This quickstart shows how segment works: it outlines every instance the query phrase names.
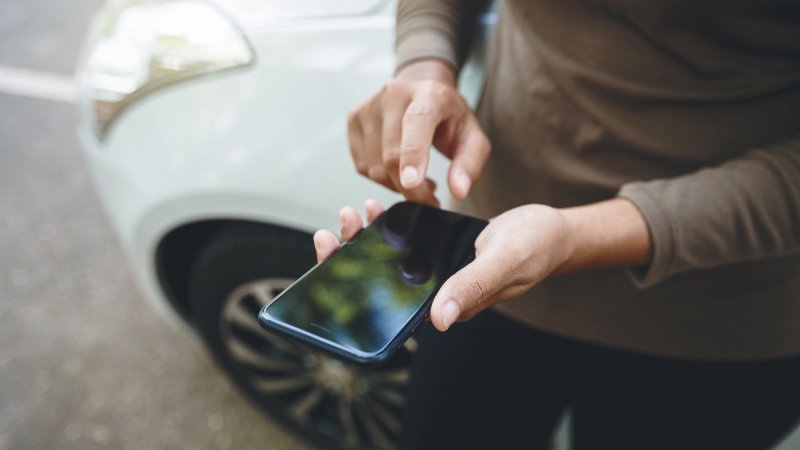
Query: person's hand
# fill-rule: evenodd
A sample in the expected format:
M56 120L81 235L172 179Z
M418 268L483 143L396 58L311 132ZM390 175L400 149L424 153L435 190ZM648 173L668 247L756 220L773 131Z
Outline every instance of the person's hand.
M475 241L475 259L447 280L438 292L431 305L430 318L436 328L445 332L456 320L468 320L481 311L498 303L521 295L549 276L593 268L626 267L648 264L652 258L652 239L645 219L633 203L623 198L616 198L588 205L559 209L537 204L521 206L507 211L491 220ZM340 211L341 233L343 241L352 238L363 226L361 218L353 208L347 207ZM320 230L313 236L319 262L339 247L339 239L328 230ZM383 212L383 207L374 200L368 200L365 205L369 223Z
M455 73L447 64L434 60L423 60L408 65L363 104L348 113L348 134L352 158L359 173L395 191L402 193L407 199L433 205L439 205L434 193L436 185L427 176L430 149L431 144L452 161L448 173L448 183L453 197L463 199L479 176L490 151L490 144L471 109L457 90Z
M522 294L551 273L565 261L570 254L567 222L559 210L542 205L528 205L508 211L493 219L475 241L476 258L446 281L436 296L431 307L430 318L436 328L444 332L457 320L468 320L482 310L502 301ZM363 227L361 217L352 207L345 207L340 211L341 235L343 241L349 240ZM323 260L340 245L340 241L329 230L320 230L313 236L318 260ZM365 205L368 223L384 211L375 200L368 200Z
M571 242L570 225L562 211L548 206L533 204L511 209L492 219L475 241L475 259L447 280L436 295L431 307L430 318L436 328L444 332L457 320L469 320L481 311L503 301L519 296L562 267L571 257L574 249Z

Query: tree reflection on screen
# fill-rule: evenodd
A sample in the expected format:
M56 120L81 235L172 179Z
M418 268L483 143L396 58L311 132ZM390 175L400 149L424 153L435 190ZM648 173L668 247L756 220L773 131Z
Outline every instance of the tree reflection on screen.
M401 203L389 209L356 237L338 250L283 294L268 308L269 314L277 320L345 346L368 352L378 352L426 302L437 287L454 269L472 249L475 237L484 224L478 220L411 203Z
M387 291L397 306L416 307L420 296L431 291L436 283L431 273L422 284L411 284L402 277L403 270L401 265L405 256L409 253L407 249L400 249L389 246L381 235L373 230L367 230L359 236L357 245L350 244L337 257L330 260L325 271L310 284L309 289L310 296L319 309L332 316L335 321L348 326L358 315L366 313L369 298L376 290L375 284L381 284Z

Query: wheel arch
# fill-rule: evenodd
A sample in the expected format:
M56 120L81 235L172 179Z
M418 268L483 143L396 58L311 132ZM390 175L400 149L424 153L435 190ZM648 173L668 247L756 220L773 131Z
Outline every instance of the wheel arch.
M190 280L197 259L220 232L228 227L239 225L262 229L266 234L285 233L299 233L308 234L303 230L254 220L234 219L206 219L183 224L167 232L156 246L154 266L159 286L164 296L177 314L192 327L196 326L194 314L192 310L189 292Z

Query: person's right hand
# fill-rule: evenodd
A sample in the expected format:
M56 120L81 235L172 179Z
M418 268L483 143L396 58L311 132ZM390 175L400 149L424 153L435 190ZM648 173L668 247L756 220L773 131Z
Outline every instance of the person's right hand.
M352 157L359 173L391 189L401 193L409 200L439 206L434 194L435 183L427 177L430 146L434 146L452 161L448 173L448 183L453 197L463 199L479 176L490 151L490 144L470 107L456 89L456 74L450 66L437 60L422 60L408 65L363 104L348 113L348 133Z

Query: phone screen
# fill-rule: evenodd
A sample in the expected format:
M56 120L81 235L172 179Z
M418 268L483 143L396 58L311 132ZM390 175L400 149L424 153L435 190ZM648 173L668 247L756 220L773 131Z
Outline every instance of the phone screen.
M410 202L402 202L390 208L352 239L281 294L266 310L272 321L282 322L345 348L372 354L384 348L427 303L445 280L457 270L474 253L474 240L485 225L485 221Z

